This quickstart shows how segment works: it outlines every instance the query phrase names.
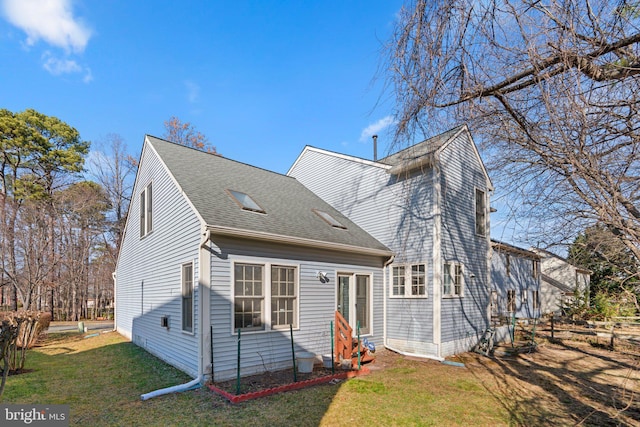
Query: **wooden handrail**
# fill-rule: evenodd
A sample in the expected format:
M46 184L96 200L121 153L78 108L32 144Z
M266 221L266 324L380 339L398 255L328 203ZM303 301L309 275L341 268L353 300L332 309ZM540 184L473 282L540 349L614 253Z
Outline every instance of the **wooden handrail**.
M334 340L335 346L334 353L335 362L340 362L340 357L344 360L350 360L352 356L353 346L353 337L352 339L353 330L346 319L341 314L339 311L335 311L335 335Z

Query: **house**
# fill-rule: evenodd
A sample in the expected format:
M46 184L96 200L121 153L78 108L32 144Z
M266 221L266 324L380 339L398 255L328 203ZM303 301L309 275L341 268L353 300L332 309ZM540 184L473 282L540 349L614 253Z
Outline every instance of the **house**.
M553 313L558 314L562 313L562 308L575 302L577 297L581 303L589 304L590 279L591 271L586 269L574 266L564 258L548 251L536 248L530 249L541 257L541 288L540 292L541 304L541 311L544 315Z
M288 173L392 250L396 256L384 273L384 345L397 352L441 359L449 355L469 350L475 345L489 326L490 253L489 222L489 200L492 184L467 127L461 126L378 160L368 160L308 146L304 148Z
M336 310L340 311L353 327L360 326L360 335L380 344L384 335L383 312L384 266L393 257L391 250L293 178L146 135L144 142L122 243L114 275L116 300L115 321L117 331L148 351L194 377L196 383L209 379L222 380L236 377L239 356L241 375L247 375L292 366L292 337L296 352L331 353L331 324Z
M535 319L540 317L541 309L540 289L541 285L540 256L534 252L492 239L491 272L492 289L491 294L491 314L494 324L509 323L511 318L522 319Z

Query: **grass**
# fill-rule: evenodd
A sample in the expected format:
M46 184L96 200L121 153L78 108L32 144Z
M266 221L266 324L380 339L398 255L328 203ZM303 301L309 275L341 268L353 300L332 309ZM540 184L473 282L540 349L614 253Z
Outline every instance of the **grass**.
M322 385L234 405L204 389L163 396L142 402L139 395L156 389L189 381L189 377L135 346L116 333L107 333L86 339L74 334L50 334L45 344L30 351L26 366L30 371L24 374L9 377L2 403L70 404L71 425L125 425L130 426L161 425L165 426L218 425L222 426L341 425L365 424L370 425L509 425L509 414L482 385L480 380L464 369L431 362L415 361L399 358L388 369L378 369L365 377L360 377L334 385Z

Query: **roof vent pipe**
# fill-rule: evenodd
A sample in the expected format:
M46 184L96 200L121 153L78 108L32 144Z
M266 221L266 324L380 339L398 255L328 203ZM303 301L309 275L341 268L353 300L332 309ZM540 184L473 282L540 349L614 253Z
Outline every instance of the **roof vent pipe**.
M373 136L372 134L373 144L373 160L376 161L377 161L377 141L378 135L374 134Z

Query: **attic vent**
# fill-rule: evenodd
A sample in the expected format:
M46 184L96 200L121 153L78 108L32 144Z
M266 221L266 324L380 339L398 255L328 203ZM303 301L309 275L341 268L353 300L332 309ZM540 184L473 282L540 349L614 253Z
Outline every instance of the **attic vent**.
M346 229L347 227L343 225L329 214L323 211L312 209L313 212L330 225L335 228Z
M226 191L237 204L244 210L246 210L261 213L266 213L264 209L263 209L248 195L244 193L227 189Z

